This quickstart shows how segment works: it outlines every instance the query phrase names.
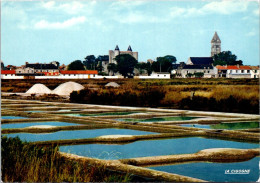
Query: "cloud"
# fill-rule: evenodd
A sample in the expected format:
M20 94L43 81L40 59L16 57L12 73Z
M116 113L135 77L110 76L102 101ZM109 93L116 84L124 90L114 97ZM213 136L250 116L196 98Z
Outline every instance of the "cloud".
M66 20L62 22L49 22L45 20L41 20L41 21L35 23L34 26L35 29L63 29L68 28L72 26L74 26L78 24L82 24L82 23L86 22L86 17L82 16L78 17L76 17Z
M247 11L249 3L248 1L227 1L221 0L223 1L214 1L206 4L200 8L186 8L176 7L172 7L170 11L172 12L170 14L172 18L178 17L184 17L197 16L211 14L217 14L228 15L234 13L243 12Z
M247 35L245 36L251 37L257 35L257 31L254 29L249 32L245 34Z
M127 0L119 0L117 1L112 3L109 7L110 9L117 10L125 9L125 8L129 9L140 6L145 5L147 2L143 0L138 0L140 1L134 0L131 1Z
M64 12L67 14L78 14L83 13L87 14L88 13L92 13L94 8L96 4L96 2L95 0L91 0L89 1L83 1L83 3L79 1L72 1L67 3L56 1L57 2L53 1L41 2L41 7L47 10L52 11L60 12Z
M255 9L253 12L254 15L259 16L259 9Z
M200 10L205 13L211 13L226 14L226 15L239 12L243 12L247 10L249 3L248 1L227 1L221 0L223 1L215 1L207 4L203 6Z

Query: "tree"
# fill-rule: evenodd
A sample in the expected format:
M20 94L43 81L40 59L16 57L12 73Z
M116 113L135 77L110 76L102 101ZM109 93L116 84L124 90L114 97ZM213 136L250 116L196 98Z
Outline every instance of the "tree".
M136 67L140 72L141 73L144 71L142 70L146 70L148 75L150 75L152 72L152 67L150 63L151 62L146 62L148 63L137 63Z
M213 62L214 60L213 64L214 66L217 65L235 65L239 64L242 65L242 61L241 60L237 61L236 62L237 56L233 54L232 53L231 51L224 51L214 55L213 58Z
M118 70L117 69L117 65L113 63L108 64L108 68L107 66L108 71L113 73L114 76L114 72L115 74Z
M118 55L115 57L116 63L117 61L117 66L119 73L123 75L124 77L131 76L133 73L135 67L137 63L137 60L132 56L128 54L120 54L122 55Z
M194 75L196 78L202 78L204 75L204 73L202 72L195 72Z
M147 74L150 76L153 70L152 69L152 65L149 61L146 65Z
M68 65L68 70L85 70L85 68L81 60L76 60L72 62Z
M97 64L96 69L100 72L104 71L103 70L102 61L97 61Z
M83 63L86 67L88 70L95 70L97 65L96 59L94 55L89 55L87 56L86 56L84 61L83 62Z
M157 57L156 62L153 62L152 67L153 71L158 72L171 72L173 65L177 61L176 57L175 57L171 55L167 55L163 57Z

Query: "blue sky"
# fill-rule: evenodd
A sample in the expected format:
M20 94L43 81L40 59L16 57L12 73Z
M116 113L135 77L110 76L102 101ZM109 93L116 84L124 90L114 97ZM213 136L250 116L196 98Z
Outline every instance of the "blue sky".
M188 57L196 57L210 56L210 42L216 30L222 42L222 51L230 50L234 54L240 59L244 61L244 65L259 65L259 3L256 1L197 1L170 1L164 0L160 1L136 0L127 1L97 0L65 1L1 1L1 59L5 65L22 65L27 61L31 63L39 62L46 63L53 61L58 61L61 63L68 64L75 60L83 60L88 55L92 54L96 56L101 55L107 55L109 50L113 50L117 44L121 51L126 50L131 44L133 51L139 51L139 61L147 61L147 59L154 59L159 56L173 55L177 58L177 62L183 61L187 61Z

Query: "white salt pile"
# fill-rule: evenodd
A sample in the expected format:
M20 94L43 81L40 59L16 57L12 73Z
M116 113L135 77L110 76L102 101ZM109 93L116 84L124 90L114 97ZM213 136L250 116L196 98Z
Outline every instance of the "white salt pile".
M34 85L25 93L32 94L50 94L51 92L51 91L48 87L44 86L46 85L40 84L39 83Z
M81 84L74 82L68 82L64 83L60 85L51 92L58 95L70 95L70 93L74 91L78 91L84 89L84 88Z
M134 136L132 135L104 135L102 136L97 137L95 138L102 139L111 139L126 138L130 138Z
M36 129L40 128L43 129L56 127L57 126L47 125L37 125L33 126L25 127L26 128L31 128L29 129L33 128L37 128Z
M108 87L119 87L120 85L115 82L110 82L104 86Z

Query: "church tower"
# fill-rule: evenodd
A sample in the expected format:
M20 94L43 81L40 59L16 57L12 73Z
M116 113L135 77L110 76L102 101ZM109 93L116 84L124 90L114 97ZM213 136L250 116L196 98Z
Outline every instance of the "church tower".
M212 57L216 54L220 53L221 51L221 41L217 33L216 31L211 41L211 57Z

